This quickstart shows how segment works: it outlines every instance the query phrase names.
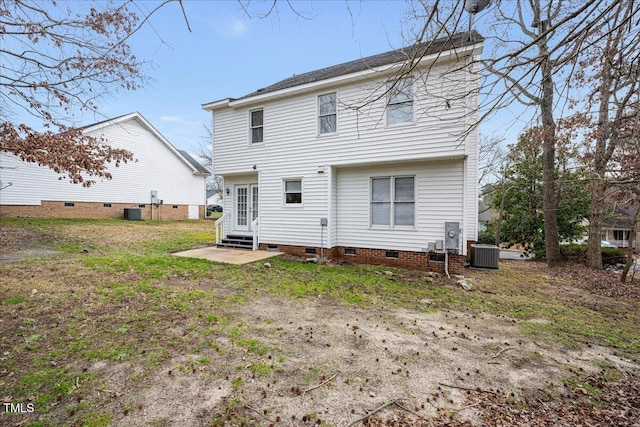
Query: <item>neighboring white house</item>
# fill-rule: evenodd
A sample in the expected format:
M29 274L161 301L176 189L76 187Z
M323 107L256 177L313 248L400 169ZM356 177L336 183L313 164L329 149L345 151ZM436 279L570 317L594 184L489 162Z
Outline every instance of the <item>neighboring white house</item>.
M483 38L473 31L404 50L397 50L294 76L237 99L228 98L202 105L213 114L213 172L224 177L224 215L221 221L224 244L243 244L255 237L260 248L301 255L314 254L365 262L442 269L442 253L426 253L438 240L454 250L450 270L461 270L468 243L476 241L478 218L477 201L478 135L473 125L477 120L478 81L470 60L481 53ZM453 233L452 237L445 237L445 222Z
M142 219L167 220L203 218L206 193L205 182L208 171L186 153L178 150L137 112L84 127L83 132L88 135L105 138L107 143L116 148L123 148L132 152L135 160L109 169L113 179L97 179L95 184L88 188L59 179L60 175L48 168L25 162L7 153L0 153L0 178L2 185L0 192L0 217L30 216L35 217L59 217L124 218L125 208L132 218L138 214Z

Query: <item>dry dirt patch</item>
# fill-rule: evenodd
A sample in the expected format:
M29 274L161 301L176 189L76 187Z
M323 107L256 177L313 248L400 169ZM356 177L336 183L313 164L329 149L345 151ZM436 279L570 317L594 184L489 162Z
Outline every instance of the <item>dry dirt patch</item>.
M198 426L229 419L232 425L312 425L316 424L345 426L385 404L398 399L422 417L428 418L444 412L473 423L479 422L475 408L468 406L468 391L474 390L481 395L510 395L517 399L539 390L555 393L562 389L562 380L575 371L587 374L599 371L594 361L606 361L627 370L638 368L634 363L613 355L606 348L593 348L577 351L561 350L523 338L516 321L511 319L449 311L433 313L402 309L345 307L320 298L313 301L296 301L262 298L246 305L235 317L251 327L251 334L269 347L268 354L258 355L223 340L224 354L211 350L199 354L178 356L139 384L109 384L121 394L104 408L115 414L114 425L144 425L154 420L162 425ZM273 366L273 370L263 375L252 373L252 366ZM197 358L206 358L210 363L197 365ZM124 407L142 408L123 412Z

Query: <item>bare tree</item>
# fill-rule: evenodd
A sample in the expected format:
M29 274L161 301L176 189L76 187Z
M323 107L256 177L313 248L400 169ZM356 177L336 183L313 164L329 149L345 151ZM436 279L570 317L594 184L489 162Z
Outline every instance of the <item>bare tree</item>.
M635 102L627 106L625 118L618 131L620 136L617 149L612 160L614 167L608 170L615 179L615 186L618 198L622 199L632 216L628 242L626 264L621 276L621 281L625 283L633 261L633 247L640 248L640 244L637 240L640 224L640 101L636 98Z
M174 0L166 0L141 19L129 8L134 4L124 1L94 2L87 5L74 4L75 12L65 2L24 0L3 0L0 5L0 151L10 153L26 161L49 167L74 183L90 186L95 180L86 177L112 178L107 167L110 162L116 166L133 158L131 152L112 148L101 139L89 137L71 123L73 114L79 111L97 111L96 101L103 95L119 90L135 90L146 81L142 71L144 64L136 58L127 42L130 36L138 31L155 11ZM27 112L43 123L44 132L16 120L17 112Z
M208 190L215 190L221 198L223 195L223 188L224 182L222 177L215 174L213 168L213 156L212 135L212 131L210 127L206 125L204 125L207 135L199 144L197 148L196 154L200 159L202 164L208 169L211 174L206 178L206 185Z
M556 121L562 116L566 101L566 96L576 63L584 52L589 50L601 41L584 38L595 28L602 25L616 8L628 6L627 0L596 0L589 2L565 0L532 0L498 1L491 7L492 20L487 22L488 15L476 20L477 25L483 24L479 30L485 38L485 51L477 64L484 73L485 78L481 89L480 122L500 110L516 102L527 108L533 108L538 119L538 125L543 131L544 202L543 206L546 255L549 264L554 265L560 261L557 219L556 145ZM414 1L415 18L421 23L416 27L414 44L420 44L437 37L451 37L455 33L466 29L464 14L465 1L447 2L439 0Z
M495 136L488 137L481 134L480 137L479 156L478 160L479 168L478 184L482 187L489 183L494 182L502 177L502 170L507 157L507 150L504 145L504 138Z
M587 265L596 269L602 269L602 257L600 239L607 198L612 196L607 190L620 191L620 183L629 179L634 162L631 156L626 156L624 163L612 162L620 145L626 142L625 151L629 153L629 142L637 132L638 100L640 92L640 6L629 0L620 1L606 14L606 18L585 35L585 42L590 48L582 54L577 64L579 68L573 75L572 86L581 94L576 103L578 112L572 119L582 128L587 146L585 158L589 161L592 175L591 190L591 214L589 220L589 239L587 255Z

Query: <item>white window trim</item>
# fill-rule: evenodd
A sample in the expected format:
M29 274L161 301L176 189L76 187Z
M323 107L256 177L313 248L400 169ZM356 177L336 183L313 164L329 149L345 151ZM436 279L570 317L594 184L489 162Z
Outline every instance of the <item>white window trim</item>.
M387 84L387 89L385 109L385 126L390 128L407 126L416 125L416 80L411 76L406 76L400 80L412 79L411 89L412 93L412 120L407 122L389 123L388 117L388 113L390 102L391 88Z
M287 177L282 179L282 192L281 190L282 198L282 206L286 208L299 208L303 207L304 203L304 181L303 177ZM300 181L301 185L301 203L286 203L286 182L290 181Z
M338 90L332 92L322 93L316 96L316 136L320 138L334 136L338 135L339 131L338 106L339 94ZM321 117L320 112L320 96L330 95L331 94L335 94L336 100L335 108L336 126L336 131L328 133L320 133L321 129L320 120Z
M259 107L253 108L248 111L248 119L247 117L248 125L248 146L262 146L265 142L265 117L266 119L265 111L265 107ZM263 131L262 136L263 137L261 142L252 142L252 131L254 127L252 125L252 113L262 110L263 116L263 120L262 127Z
M373 176L369 177L369 200L368 202L369 228L379 230L408 230L413 231L417 230L417 180L416 175L384 175L380 176ZM414 207L414 225L395 225L395 212L394 208L395 200L395 178L414 178L414 197L413 201ZM390 225L378 225L372 223L372 202L373 180L376 179L390 179Z

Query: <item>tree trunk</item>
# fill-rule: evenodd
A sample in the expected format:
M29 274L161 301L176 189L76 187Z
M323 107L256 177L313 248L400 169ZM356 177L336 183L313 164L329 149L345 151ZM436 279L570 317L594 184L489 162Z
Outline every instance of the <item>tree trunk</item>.
M628 273L633 262L633 245L637 232L637 227L640 214L640 209L638 209L640 206L636 206L636 210L633 219L629 236L628 243L626 262L621 277L621 282L625 284L627 277Z
M504 170L503 172L503 176L501 180L500 192L501 196L501 201L500 205L499 212L495 234L495 245L500 248L501 238L501 229L503 212L505 196L504 191Z
M543 134L543 205L544 225L545 247L547 264L552 267L558 265L561 260L558 235L556 186L555 155L555 136L556 126L553 114L554 84L552 77L553 66L551 62L547 44L546 28L547 22L540 19L540 11L538 7L534 12L541 34L538 43L542 76L542 93L540 105Z
M602 259L601 239L602 226L604 214L604 199L605 187L604 176L598 176L592 184L591 205L591 209L589 221L588 238L588 244L586 258L586 263L589 268L602 270L603 266Z
M609 111L609 101L612 84L611 67L609 58L603 61L599 85L599 101L598 120L595 133L595 145L593 161L593 173L596 179L592 184L592 200L589 230L588 246L586 263L588 267L595 269L602 269L601 231L604 214L605 194L607 185L606 180L606 168L613 152L615 141L610 140Z

